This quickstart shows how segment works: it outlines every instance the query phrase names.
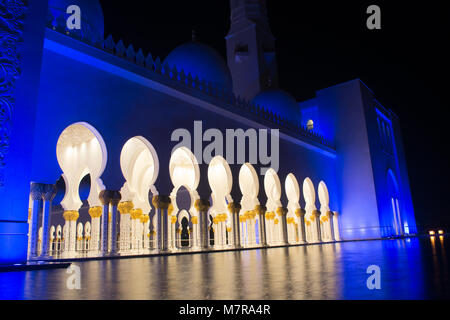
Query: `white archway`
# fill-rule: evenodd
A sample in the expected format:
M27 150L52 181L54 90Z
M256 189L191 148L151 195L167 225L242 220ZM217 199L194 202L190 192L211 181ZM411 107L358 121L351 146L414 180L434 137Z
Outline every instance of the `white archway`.
M176 216L178 214L179 210L177 203L177 194L179 189L183 187L186 188L189 193L190 199L190 205L189 212L192 216L197 218L193 219L198 222L198 213L194 208L195 201L199 199L199 196L196 190L199 184L200 178L200 171L197 159L193 153L187 147L181 147L173 151L169 164L169 171L171 180L174 187L170 196L173 209L172 216ZM193 223L193 246L196 247L200 245L200 236L197 223ZM169 244L174 244L175 234L175 224L171 223L169 233Z
M149 190L155 195L156 191L154 184L158 176L159 170L159 160L156 151L150 142L143 137L138 136L130 139L123 146L120 157L120 162L122 173L126 181L121 191L122 197L122 201L132 201L135 208L142 210L144 214L148 214L151 210L151 206L149 200Z
M208 179L212 192L211 196L212 202L210 213L216 220L217 224L214 244L222 247L227 245L227 238L226 233L228 228L231 227L231 220L229 217L227 207L229 203L234 202L230 194L231 192L233 182L231 170L228 164L224 158L220 156L216 156L211 161L208 168Z
M131 202L132 204L120 216L120 245L121 251L125 252L131 249L136 250L149 247L149 229L150 219L148 218L152 208L149 199L149 191L154 195L158 193L154 185L159 173L159 160L156 151L153 146L148 140L141 136L137 136L128 140L123 146L120 157L120 164L122 173L126 181L121 190L122 202ZM131 214L131 208L137 212L141 214ZM141 239L145 239L143 244Z
M64 248L69 254L73 254L76 249L76 222L78 215L78 211L82 205L79 193L79 186L84 176L90 173L91 183L88 201L90 207L100 207L101 203L99 197L99 193L105 188L100 178L106 166L107 160L107 153L105 144L101 136L96 129L87 123L83 122L79 122L71 125L62 132L58 140L56 148L57 158L59 165L63 172L62 176L64 180L66 188L64 197L61 204L67 216L67 220L64 227L65 231L65 243Z
M240 223L241 233L241 244L245 245L256 244L256 236L255 227L256 223L254 211L255 207L260 204L258 199L259 185L258 176L253 166L249 163L244 163L241 167L239 174L239 186L242 194L240 215L241 219Z
M322 239L326 241L334 241L333 230L333 216L327 214L330 212L329 203L329 194L328 189L324 181L320 181L318 188L318 195L320 204L321 220Z
M266 204L267 210L274 219L267 219L266 224L266 228L267 240L268 244L276 244L281 243L282 239L282 219L275 214L278 208L282 206L281 201L281 194L282 190L280 181L277 173L271 167L266 173L264 179L264 187L267 198L267 202Z
M300 188L297 180L294 174L290 173L286 178L285 183L285 190L288 200L288 211L287 215L288 231L288 239L289 243L299 242L301 238L301 234L303 231L302 225L304 219L302 219L296 215L297 210L301 208L299 203L300 199Z
M303 194L305 202L305 209L306 213L305 215L306 233L306 237L308 242L318 242L320 239L320 231L317 230L317 224L320 230L320 221L317 223L316 218L313 214L317 209L315 203L316 198L315 191L313 183L310 178L306 178L303 183Z
M89 205L92 207L101 205L98 195L104 188L103 184L100 177L106 167L107 159L107 153L105 144L102 137L94 127L84 122L80 122L71 125L62 132L58 140L56 150L58 163L63 172L63 176L66 186L66 191L63 199L61 203L65 211L78 211L82 204L79 194L79 184L85 175L90 174L91 178L91 187L88 199Z

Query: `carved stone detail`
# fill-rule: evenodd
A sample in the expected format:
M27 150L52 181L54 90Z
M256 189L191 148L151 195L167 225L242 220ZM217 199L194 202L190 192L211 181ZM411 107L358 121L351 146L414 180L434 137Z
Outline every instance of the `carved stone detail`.
M5 182L4 172L7 162L7 157L10 148L11 128L15 102L13 92L16 80L20 77L21 73L20 64L20 57L18 48L23 41L23 32L27 3L23 0L4 0L0 2L0 188L4 186Z

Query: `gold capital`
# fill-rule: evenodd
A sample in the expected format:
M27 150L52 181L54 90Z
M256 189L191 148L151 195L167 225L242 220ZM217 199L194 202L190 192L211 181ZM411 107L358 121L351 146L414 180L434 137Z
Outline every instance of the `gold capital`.
M276 211L276 213L280 216L287 215L285 214L289 211L286 208L282 207L278 207Z
M239 213L241 209L241 205L239 203L235 202L232 202L228 204L228 209L230 212L230 213L234 214Z
M154 206L158 209L164 209L162 210L168 209L170 204L171 204L171 200L170 197L161 195L157 195L152 198L152 202Z
M76 221L78 219L79 215L78 211L74 211L73 210L69 211L65 211L63 214L63 218L67 221Z
M134 207L133 203L130 201L123 201L125 202L120 202L118 206L118 209L121 214L130 214L131 211Z
M296 210L295 213L297 217L300 217L305 215L306 213L307 212L303 209L300 208Z
M267 210L267 208L263 205L256 205L254 210L256 214L261 215L265 214L265 213Z
M201 199L197 199L195 203L195 208L200 212L207 212L209 209L210 208L210 204L208 200Z
M89 208L89 214L91 217L92 218L97 218L101 217L102 213L102 207L98 206L94 207Z
M147 223L149 220L149 215L142 215L140 218L140 222L143 223Z
M143 213L142 209L132 209L131 212L131 219L135 220L136 219L140 219Z

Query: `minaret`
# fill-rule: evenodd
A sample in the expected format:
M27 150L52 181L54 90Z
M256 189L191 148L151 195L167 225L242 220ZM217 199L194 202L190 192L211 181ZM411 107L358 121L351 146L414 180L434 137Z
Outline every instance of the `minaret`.
M270 87L277 87L278 82L277 67L275 55L275 39L271 32L268 21L266 4L266 0L231 0L231 28L226 38L227 44L227 48L228 66L231 72L233 79L233 88L235 94L250 100L260 92Z

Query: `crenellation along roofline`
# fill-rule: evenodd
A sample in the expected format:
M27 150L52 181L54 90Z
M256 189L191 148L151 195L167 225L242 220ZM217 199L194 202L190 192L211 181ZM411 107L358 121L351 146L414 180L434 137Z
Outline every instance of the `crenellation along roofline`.
M291 128L279 118L267 112L259 112L243 101L230 99L228 101L195 88L173 80L162 72L159 73L137 64L99 48L47 28L44 41L44 49L54 52L104 71L166 94L191 104L217 113L257 129L280 129L280 138L332 158L336 157L335 148L324 141L320 136L300 130L296 127ZM303 136L302 133L309 134L312 136Z

